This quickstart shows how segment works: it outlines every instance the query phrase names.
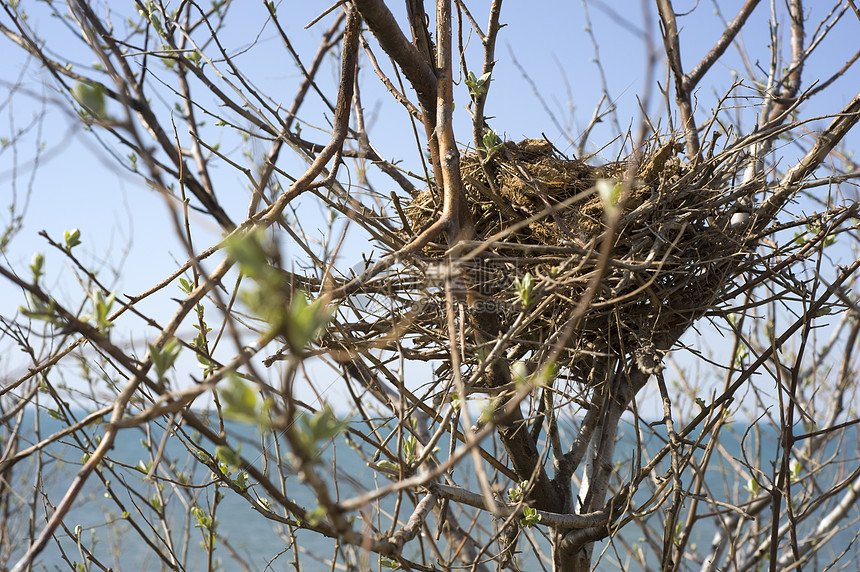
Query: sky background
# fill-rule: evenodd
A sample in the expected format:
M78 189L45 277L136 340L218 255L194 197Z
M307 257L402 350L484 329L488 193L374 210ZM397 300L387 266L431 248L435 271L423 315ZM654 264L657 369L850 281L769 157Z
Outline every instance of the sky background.
M45 286L73 309L82 299L81 287L67 261L37 234L42 230L60 242L64 231L80 228L83 244L74 251L85 264L101 268L100 276L119 294L140 294L185 261L184 249L175 237L166 200L118 165L112 151L121 158L127 153L106 138L107 149L69 113L69 103L35 62L5 38L0 40L2 93L0 135L16 141L0 150L0 208L14 205L16 214L23 214L23 228L5 251L2 263L28 278L28 265L35 251L47 255ZM635 134L641 120L640 104L653 117L665 117L665 102L659 90L668 84L653 4L627 0L620 2L505 2L492 86L485 111L493 128L507 141L546 136L562 151L572 152L604 91L604 83L617 112L596 125L590 136L587 153L602 150L593 161L614 160L621 150L611 141L630 128ZM302 77L284 51L276 30L268 23L263 2L234 2L225 27L219 33L223 45L259 89L288 106ZM371 140L382 155L420 173L420 164L405 112L382 91L365 58L361 57L361 90ZM732 19L742 1L713 2L674 1L678 17L684 66L687 71L714 45L723 29L722 18ZM805 67L803 88L836 72L855 51L860 24L850 13L831 33ZM40 3L32 3L29 24L49 41L48 49L82 70L90 67L95 58L71 34L66 21L49 15ZM316 49L320 34L331 23L331 15L306 31L303 27L329 4L283 0L277 10L298 53L307 61ZM749 79L739 52L732 47L702 82L696 98L699 109L707 112L737 79ZM755 11L741 38L752 66L766 71L770 56L768 29L771 8L765 1ZM811 103L800 108L801 117L837 112L855 95L860 79L858 69L852 69ZM213 170L220 198L236 221L248 206L248 181L224 164ZM325 143L331 113L313 96L299 115L304 121L302 137ZM129 318L114 332L141 355L156 332ZM471 144L468 92L462 82L456 90L455 131L464 148ZM220 136L223 151L247 166L245 151L258 158L267 150L261 142L246 144L227 134ZM321 233L327 211L307 200L298 212L305 231ZM0 377L17 379L27 362L15 349L5 349L0 360ZM196 216L195 243L200 250L216 242L221 234L212 221ZM0 314L11 317L22 302L21 291L3 281L0 285ZM341 252L340 268L350 268L367 252L367 242L356 238ZM164 294L141 307L165 322L175 305ZM320 88L333 97L338 71L335 59L328 59L320 76ZM106 1L115 22L137 14L131 1ZM754 119L756 100L740 97L732 102L749 126ZM786 10L783 1L776 1L777 42L787 43ZM465 36L470 69L479 70L481 63L478 39ZM321 391L336 385L337 372L320 369L316 374ZM646 85L650 41L658 56L652 85ZM279 166L295 176L305 169L300 161L286 156ZM825 2L806 2L810 22L820 21ZM396 189L385 179L372 177L383 194ZM473 16L485 27L485 3L479 2ZM845 148L855 149L859 134L855 131L846 138ZM787 142L786 159L799 155L801 148ZM168 91L153 94L164 99L165 114L170 107ZM2 210L0 222L9 223L10 211ZM703 324L707 337L715 338L713 327ZM16 137L16 133L32 123L36 127ZM811 130L822 128L824 121L809 124Z

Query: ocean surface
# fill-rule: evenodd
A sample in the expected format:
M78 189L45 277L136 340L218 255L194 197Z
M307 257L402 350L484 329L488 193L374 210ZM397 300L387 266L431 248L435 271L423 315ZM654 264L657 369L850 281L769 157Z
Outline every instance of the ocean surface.
M149 434L139 429L121 430L102 479L93 474L64 522L65 527L38 558L34 570L101 570L99 566L87 560L89 550L104 567L119 571L156 571L172 569L156 556L143 537L154 539L161 548L165 538L188 570L208 570L211 556L202 546L206 534L197 517L211 517L214 506L216 546L211 558L220 570L329 570L335 542L311 532L299 531L291 537L287 528L252 510L249 501L224 488L211 487L211 471L191 457L191 452L175 438L167 439L161 462L173 467L173 476L183 474L195 488L175 487L168 481L145 480L145 471L159 447L164 432L155 429ZM83 452L69 436L42 452L41 482L37 478L38 469L33 460L22 461L14 467L13 482L18 494L35 496L38 507L35 521L22 509L12 514L11 558L4 563L11 567L29 544L29 539L44 526L46 515L59 502L81 463ZM320 450L320 474L327 474L336 462L339 480L336 492L345 498L390 482L373 470L354 450L342 443L336 447L329 444ZM229 422L227 432L242 436L241 454L250 462L272 469L273 457L264 460L259 451L262 436L251 426ZM642 566L628 559L616 560L614 548L603 542L596 547L598 553L606 549L597 569L601 570L643 570ZM286 495L309 510L317 506L312 493L294 474L286 479ZM748 484L738 479L727 483L717 463L706 478L716 498L724 498L726 486L732 494ZM631 435L621 437L616 450L618 472L626 475L631 470L635 440ZM650 538L632 524L621 533L623 543L642 546L645 555L654 552L649 546L662 543L662 538ZM347 570L345 557L353 558L354 569L381 569L377 556L352 550L348 555L340 554L336 569ZM706 552L715 529L708 519L699 522L689 543ZM831 549L837 553L847 548L857 558L858 547L851 545L853 535L850 530L839 534ZM763 435L758 446L747 440L747 449L757 448L764 458L773 458L774 435ZM47 436L63 427L62 422L40 414L41 435ZM743 459L739 439L725 439L727 457ZM458 483L477 491L473 476L459 470L453 474ZM644 444L651 454L662 445L658 435ZM540 570L540 563L521 558L522 570ZM841 443L856 450L857 432ZM391 512L396 509L391 498L381 502L382 509ZM266 497L265 493L251 483L250 495ZM400 518L405 519L412 504L404 502ZM643 502L649 496L645 486L635 500ZM32 413L23 425L33 427ZM653 555L648 557L649 566L657 565ZM538 542L547 546L539 533L534 535ZM489 518L477 524L490 528ZM653 518L664 518L659 510ZM267 449L273 451L269 437ZM98 426L90 434L98 435Z

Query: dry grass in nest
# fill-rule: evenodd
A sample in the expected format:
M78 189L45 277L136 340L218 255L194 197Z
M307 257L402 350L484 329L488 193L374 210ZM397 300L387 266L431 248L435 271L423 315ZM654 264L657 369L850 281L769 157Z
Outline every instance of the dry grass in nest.
M400 338L411 337L416 352L426 351L429 357L448 345L443 286L445 280L471 294L469 311L482 317L468 322L473 329L487 329L468 336L467 364L488 353L501 335L510 340L510 350L503 356L505 360L539 359L556 343L565 348L560 363L579 381L589 383L599 381L612 361L599 358L632 358L647 373L658 368L667 339L671 344L696 319L704 315L730 286L748 247L726 232L738 193L733 193L734 155L726 154L691 167L679 160L677 143L653 140L633 170L631 160L596 166L559 155L547 141L528 139L517 144L509 143L484 165L474 153L463 156L461 170L479 240L469 245L481 253L451 264L440 246L425 249L426 258L413 269L424 273L411 289L402 287L403 273L389 278L387 292L399 291L407 321L401 320ZM438 198L425 190L405 208L414 233L438 219ZM627 183L616 226L608 230L606 207L594 188L601 179ZM600 277L584 315L573 323L574 310L599 272ZM526 306L514 285L530 274L535 286ZM607 267L600 267L599 250L606 238L614 241ZM408 312L420 299L419 310Z

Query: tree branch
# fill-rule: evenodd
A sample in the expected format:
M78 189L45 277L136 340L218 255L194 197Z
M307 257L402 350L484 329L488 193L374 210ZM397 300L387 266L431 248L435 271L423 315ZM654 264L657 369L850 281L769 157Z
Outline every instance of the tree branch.
M307 171L260 216L259 221L269 224L279 220L283 211L292 200L312 187L312 182L334 156L338 155L348 134L350 111L352 106L359 42L360 20L354 9L348 8L343 41L341 61L341 74L336 108L333 123L332 136L325 148L321 151ZM335 159L335 164L329 177L333 178L336 172L338 159Z
M688 158L692 161L698 157L700 152L700 146L697 129L693 113L693 108L691 100L691 94L686 84L682 66L680 48L679 33L671 0L657 0L658 11L661 19L664 48L674 78L676 103L682 120Z
M416 91L424 115L431 124L435 124L435 114L437 79L433 70L418 49L410 43L401 30L392 14L382 0L355 0L355 6L385 52L394 59L401 68L408 81Z

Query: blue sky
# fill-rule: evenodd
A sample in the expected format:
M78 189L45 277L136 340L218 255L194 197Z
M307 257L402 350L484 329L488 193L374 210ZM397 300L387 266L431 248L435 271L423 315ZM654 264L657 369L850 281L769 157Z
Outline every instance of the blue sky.
M139 294L186 260L174 233L165 200L123 169L77 120L51 102L61 97L35 63L4 39L0 76L5 96L12 81L24 86L6 102L5 124L0 124L0 136L9 137L35 114L46 114L39 130L32 130L0 154L0 197L3 208L14 202L19 213L27 205L22 230L7 250L3 263L25 275L33 252L45 252L48 262L45 285L58 288L58 298L73 306L83 298L72 268L37 235L42 229L58 241L66 230L81 229L83 244L75 250L84 262L101 268L101 275L118 293ZM613 141L620 128L636 130L641 119L638 98L644 94L648 51L646 29L659 55L654 79L665 88L667 81L655 11L649 2L511 2L504 4L493 82L486 110L493 128L510 141L544 134L566 153L587 123L602 95L602 78L594 61L596 41L612 102L617 108L617 123L608 116L591 134L589 153ZM262 1L236 4L221 36L224 45L260 89L289 103L301 77L285 53L274 27L265 25L266 13ZM419 159L403 109L383 93L365 58L362 62L362 95L372 141L386 158L400 160L417 172ZM723 29L712 2L674 2L678 14L699 6L692 14L678 18L686 71L709 50ZM854 52L860 23L849 14L806 65L804 89L815 79L830 77ZM328 4L284 1L277 7L296 50L309 59L330 16L306 31L303 26ZM48 17L34 3L29 21L65 59L86 70L94 60L55 18ZM746 74L741 58L732 47L706 78L696 96L700 110L707 111L736 79ZM753 65L766 69L769 63L769 3L761 3L742 37ZM860 73L853 68L811 104L801 108L802 117L837 111L856 94ZM248 197L247 182L224 164L213 170L221 197L233 214L244 212ZM326 127L331 114L313 97L302 113L305 138L325 142L328 134L313 127ZM456 93L455 131L462 144L470 145L468 93L461 81ZM119 332L140 352L155 332L130 319ZM22 302L19 290L0 282L0 312L9 317ZM197 216L196 243L201 250L217 240L220 233L212 222ZM301 208L302 223L310 232L323 225L325 210L309 201ZM355 239L343 252L343 268L351 267L366 252L367 242ZM320 75L321 89L332 95L338 67L331 60ZM9 353L0 363L0 374L16 377L24 363ZM665 105L655 84L647 110L652 117L665 117ZM136 13L131 1L109 1L114 20ZM172 303L165 296L145 306L163 319L173 311ZM477 38L467 36L469 66L477 71L481 63ZM784 4L777 1L777 41L787 42ZM243 144L236 139L225 135L221 143L242 163ZM718 2L725 18L731 19L742 2ZM304 164L287 158L280 167L297 176ZM811 22L818 19L824 3L807 2ZM30 161L41 144L47 151L35 168ZM386 194L395 188L386 179L372 178ZM855 132L845 141L848 149L855 148L860 136ZM473 15L485 27L484 2ZM249 145L254 156L266 152L260 142ZM613 161L618 150L610 145L602 156ZM749 125L756 109L741 109ZM531 76L528 82L513 59ZM754 101L737 100L737 105L755 105ZM10 218L4 209L0 219L5 224ZM539 86L542 103L532 85ZM122 158L126 151L113 147Z

